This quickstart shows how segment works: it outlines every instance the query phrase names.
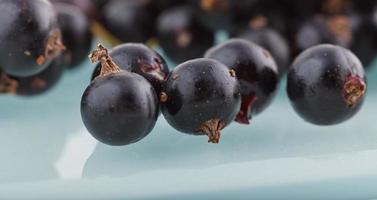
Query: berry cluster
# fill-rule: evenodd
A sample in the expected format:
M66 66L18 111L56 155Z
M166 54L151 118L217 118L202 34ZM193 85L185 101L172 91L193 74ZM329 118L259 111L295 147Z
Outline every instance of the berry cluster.
M46 92L56 84L63 74L64 70L74 68L80 65L85 59L90 51L93 37L90 28L90 23L91 19L83 13L81 9L75 5L70 1L64 2L53 1L53 5L49 1L41 0L0 0L0 8L1 16L0 20L3 26L0 30L0 93L15 94L23 96L34 96Z
M84 123L91 134L101 142L111 145L124 145L136 142L150 133L157 120L160 111L171 126L181 132L194 135L207 135L210 143L218 143L220 139L220 131L234 121L243 124L249 124L252 117L264 111L272 101L276 93L280 80L288 70L287 92L294 109L306 121L319 125L331 125L343 122L355 115L362 105L367 87L363 65L353 53L346 49L355 44L352 39L354 32L348 27L351 14L349 1L308 1L314 6L302 13L300 1L283 2L292 6L288 8L272 0L262 1L199 0L175 1L163 0L151 1L98 1L99 14L97 19L96 30L106 41L117 46L110 52L100 44L90 56L92 61L102 63L94 69L91 83L86 90L81 100L81 111ZM179 64L170 72L163 58L153 50L139 43L153 44L157 42L169 59ZM227 31L232 38L215 46L215 31ZM291 55L298 55L289 69ZM302 17L301 21L290 18L293 12L296 17ZM369 52L373 51L377 52L375 48L369 48ZM288 26L278 26L283 23Z
M80 65L88 55L95 35L114 48L110 51L100 44L90 55L90 61L98 63L93 72L90 84L82 96L81 111L83 122L91 134L101 142L112 145L125 145L139 141L151 132L161 112L170 125L181 132L196 135L207 135L211 143L219 143L220 131L234 121L243 124L249 124L251 118L263 112L273 100L280 80L287 74L287 92L294 109L304 120L317 125L331 125L343 122L355 115L362 105L367 88L367 83L363 65L368 67L377 53L377 43L374 36L377 32L377 23L373 16L377 13L377 2L370 0L306 0L145 0L49 0L0 0L0 20L3 26L0 30L0 92L28 96L40 94L53 87L66 69L71 69ZM150 47L160 47L165 56L178 66L170 71L165 58ZM226 33L231 39L216 45L217 33Z

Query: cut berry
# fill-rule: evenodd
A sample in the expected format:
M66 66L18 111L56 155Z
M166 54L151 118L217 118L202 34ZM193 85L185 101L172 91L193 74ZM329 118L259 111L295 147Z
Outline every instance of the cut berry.
M242 104L241 109L237 117L236 121L245 124L249 124L249 119L254 115L261 113L272 101L276 92L279 78L275 61L269 52L261 47L249 41L241 39L232 39L223 43L208 50L204 57L215 59L226 65L230 69L236 70L237 78L241 83Z
M234 75L226 66L215 60L202 58L188 61L177 66L168 78L164 91L161 95L161 105L164 116L170 125L179 131L189 134L198 135L207 135L209 138L208 142L214 143L218 143L220 138L220 131L234 120L240 108L241 99L239 83Z
M0 65L5 73L20 77L32 76L40 72L46 68L55 57L57 57L65 48L61 40L61 34L57 24L56 16L53 7L48 1L42 0L2 0L0 3L0 21L2 25L2 29L0 31Z
M311 123L319 125L331 125L343 122L355 115L359 110L363 102L367 87L363 66L357 57L351 52L343 47L331 45L318 45L305 51L296 58L288 75L288 80L287 89L288 95L295 110L303 119Z
M101 72L99 77L92 81L83 94L81 102L81 114L83 122L90 133L98 140L103 143L110 145L125 145L137 142L149 134L153 128L157 120L159 113L159 103L156 92L150 83L146 79L139 75L131 72L121 70L112 60L108 53L107 49L100 45L90 56L92 62L96 62L100 61L102 66Z

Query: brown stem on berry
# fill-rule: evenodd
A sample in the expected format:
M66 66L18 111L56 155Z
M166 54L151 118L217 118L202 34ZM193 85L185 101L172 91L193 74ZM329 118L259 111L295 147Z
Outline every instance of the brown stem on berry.
M228 5L227 1L223 0L201 0L200 3L201 8L206 11L216 11L227 10L225 9L229 6Z
M160 97L160 102L164 102L162 103L167 102L168 98L168 96L165 92L161 92Z
M7 75L6 74L2 74L1 76L0 74L0 93L16 94L17 92L18 86L19 84L17 80L11 78Z
M346 0L327 0L323 2L322 9L327 14L336 14L344 12L348 8L350 4L349 4L350 2Z
M250 124L251 114L251 112L250 112L257 99L257 97L253 94L254 95L242 96L242 101L240 110L236 117L235 121L241 124Z
M179 47L184 48L188 46L192 43L193 37L192 39L192 34L186 31L182 31L178 33L176 39L176 43L177 43Z
M254 17L249 21L249 27L256 30L259 30L263 28L267 27L268 23L268 19L264 16L263 15L259 15Z
M229 70L229 72L232 77L236 77L236 71L234 69L230 69L232 70Z
M66 48L62 42L62 38L61 33L59 29L54 29L50 34L47 40L46 46L45 47L44 54L39 56L36 60L36 62L38 65L42 65L47 61L53 60L55 58L59 55L64 51L66 50Z
M364 95L367 87L365 81L364 83L363 79L358 76L353 75L349 75L347 78L345 83L343 87L343 95L344 99L348 106L352 108L353 107L361 100Z
M112 73L116 73L121 71L121 70L118 65L113 62L111 56L110 56L107 48L100 44L98 44L96 49L89 55L89 59L90 59L92 63L101 62L101 71L99 77L105 76Z
M220 132L225 126L224 122L222 120L218 119L211 119L206 122L199 127L198 132L206 133L209 139L208 138L208 143L219 143L220 137Z

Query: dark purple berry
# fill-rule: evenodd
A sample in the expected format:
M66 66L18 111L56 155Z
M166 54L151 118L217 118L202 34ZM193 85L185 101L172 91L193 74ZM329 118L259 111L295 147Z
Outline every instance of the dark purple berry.
M96 11L96 7L92 0L50 0L53 4L57 3L61 3L68 4L72 5L79 9L81 13L82 13L89 19L95 19L97 16Z
M150 83L144 78L138 74L121 70L111 59L104 47L98 45L98 49L91 54L92 61L101 61L102 66L101 75L91 82L83 94L81 102L81 114L83 122L90 133L98 140L103 143L110 145L125 145L137 142L149 134L153 128L157 120L159 113L159 103L156 92Z
M0 0L0 20L2 28L0 30L0 65L3 71L8 74L20 77L35 75L45 69L55 57L59 55L64 48L64 46L61 41L61 34L57 24L56 16L53 7L48 1L42 0Z
M133 72L139 74L148 80L154 87L158 93L161 91L162 84L166 79L169 74L169 69L164 59L155 51L142 44L131 43L127 43L114 47L111 52L110 55L114 63L118 65L122 70ZM92 76L92 80L100 74L101 65L97 65L94 71Z
M236 119L237 122L244 124L249 124L249 119L254 115L261 113L272 101L276 93L279 78L276 64L273 58L269 52L261 47L249 41L241 39L231 39L208 50L204 57L217 60L226 65L229 69L233 69L236 73L241 86L242 102L241 108Z
M65 68L64 61L64 56L59 56L54 60L50 63L48 67L38 74L28 77L16 77L4 74L0 75L0 93L11 93L16 94L22 96L32 96L39 95L48 91L53 88L62 76Z
M267 27L256 23L251 23L248 28L236 36L238 38L246 39L259 45L269 51L275 60L277 64L280 77L284 75L288 69L290 60L290 50L287 42L282 35L273 29Z
M66 50L64 53L68 67L73 68L79 66L83 61L87 59L87 55L89 54L92 42L93 37L90 28L90 22L80 10L74 6L69 4L61 3L55 3L54 6L58 14L58 21L60 29L61 29L63 42L66 46Z
M208 135L209 139L207 142L218 143L220 138L220 131L234 120L240 107L241 100L239 84L236 78L233 70L229 70L226 66L215 60L202 58L188 61L177 66L172 72L167 81L163 93L161 93L162 111L165 118L172 127L184 133L196 135Z
M295 40L296 47L298 52L302 51L313 46L325 43L328 43L342 46L346 48L350 48L352 42L354 31L354 26L352 16L344 15L335 15L327 16L321 15L317 15L310 20L304 23L297 33Z
M164 11L160 16L157 23L159 43L168 57L172 59L174 62L179 63L186 61L190 59L198 58L202 56L204 52L214 44L214 33L210 30L201 24L202 23L196 19L194 11L192 7L184 6L179 6Z
M299 55L295 60L289 72L288 77L287 90L289 98L294 109L302 118L308 122L319 125L331 125L343 122L355 115L361 107L367 87L363 66L357 57L351 52L343 47L325 44L327 45L320 45L310 48Z
M152 13L148 12L147 5L147 1L131 0L112 0L105 5L101 12L101 17L100 21L107 30L115 37L123 42L139 42L144 43L154 35L155 31L154 27L155 19Z

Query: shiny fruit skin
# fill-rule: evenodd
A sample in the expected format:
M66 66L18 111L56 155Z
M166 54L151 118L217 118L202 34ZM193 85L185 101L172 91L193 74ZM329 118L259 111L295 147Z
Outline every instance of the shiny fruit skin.
M203 53L214 44L214 32L209 29L202 24L195 16L193 8L188 6L178 6L165 10L159 17L157 21L158 38L160 45L163 49L166 54L170 59L176 63L181 63L191 59L202 57Z
M95 79L87 88L82 96L81 105L81 114L83 122L90 133L98 140L103 143L116 146L125 145L137 142L149 134L155 125L158 117L159 107L157 96L152 86L141 76L137 74L123 71L123 72L114 73Z
M241 100L239 84L236 78L231 75L228 68L216 60L202 58L188 61L179 65L173 70L166 83L164 90L167 96L167 101L161 103L162 112L165 118L171 126L180 131L187 134L200 135L204 135L205 133L198 131L203 124L212 119L218 119L222 122L224 127L231 123L237 115L240 106Z
M119 45L112 49L110 55L115 63L123 70L133 72L141 75L145 78L152 84L155 89L157 93L161 92L162 85L166 79L169 74L169 69L167 65L165 60L155 51L142 44L132 43L125 44ZM92 75L92 80L100 74L100 65L97 65Z
M243 32L236 37L248 40L257 44L269 51L275 60L277 64L280 78L286 73L289 67L290 61L290 51L288 43L282 35L273 29L268 28L264 28L259 30L256 30L249 28Z
M61 3L68 4L72 5L79 9L88 19L95 19L97 16L96 11L96 7L93 1L94 0L50 0L53 4L57 3Z
M54 60L50 63L48 67L40 73L36 75L34 75L30 77L25 77L21 78L11 77L18 81L17 94L18 95L27 97L28 96L32 96L39 95L46 92L50 90L58 83L64 72L65 67L64 63L64 59L63 56L59 56Z
M148 11L147 6L143 1L133 0L112 0L114 1L109 1L101 11L101 17L100 21L106 29L118 39L124 42L138 42L145 43L153 36L155 32L154 28L155 20L152 13Z
M253 43L243 39L231 39L208 50L205 55L206 58L211 58L219 61L224 64L230 69L234 69L240 82L242 98L243 104L240 111L239 117L237 117L237 121L241 123L248 124L252 116L260 113L267 108L267 107L272 101L276 93L279 79L278 70L274 59L268 51Z
M63 44L64 43L66 47L66 51L64 52L66 59L68 68L73 68L77 67L85 60L86 60L91 48L93 37L90 28L90 22L81 11L77 8L75 6L63 3L55 3L54 6L57 12L58 18L58 23L62 33Z
M53 34L60 34L57 28L56 16L53 7L48 1L42 0L0 0L0 23L2 24L0 30L0 65L3 71L10 75L22 77L35 75L45 69L56 56L57 55L49 55L46 49L48 38Z
M300 54L295 60L288 74L287 91L291 104L297 113L306 121L318 125L331 125L340 123L346 121L357 113L361 107L364 99L364 95L366 88L366 79L363 67L357 57L351 52L343 47L325 44L316 46L308 49ZM350 78L356 80L359 87L364 90L362 94L353 105L349 105L346 100L344 94L345 85Z

